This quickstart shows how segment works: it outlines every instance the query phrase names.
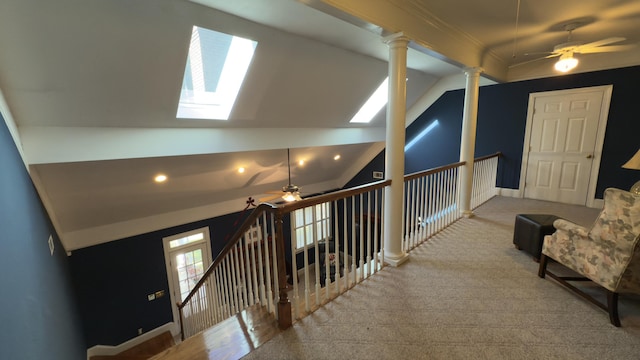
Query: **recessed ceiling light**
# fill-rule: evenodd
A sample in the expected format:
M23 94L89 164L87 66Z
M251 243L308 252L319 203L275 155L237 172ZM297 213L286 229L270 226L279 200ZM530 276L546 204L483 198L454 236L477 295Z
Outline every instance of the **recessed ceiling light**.
M337 154L339 155L335 155L334 158L334 160L339 160L341 157L341 155Z
M165 182L167 180L167 176L163 174L158 174L154 179L155 182L160 183Z
M245 168L243 167L239 167L238 170L239 173L243 173L245 172Z
M300 165L298 166L302 166L306 163L305 162L304 160L299 160L298 164Z

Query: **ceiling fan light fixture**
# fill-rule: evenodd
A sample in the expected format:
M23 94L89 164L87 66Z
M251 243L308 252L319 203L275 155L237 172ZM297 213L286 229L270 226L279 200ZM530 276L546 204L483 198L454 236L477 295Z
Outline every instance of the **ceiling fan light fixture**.
M566 53L561 56L558 62L555 63L554 68L558 71L565 73L573 69L577 66L578 62L579 61L575 58L574 58L572 53Z
M290 184L288 185L283 187L282 190L284 193L282 197L286 202L298 201L302 199L299 193L299 187L294 185Z
M299 192L295 192L291 193L292 192L286 192L281 198L287 202L290 202L302 200L302 199L300 196Z

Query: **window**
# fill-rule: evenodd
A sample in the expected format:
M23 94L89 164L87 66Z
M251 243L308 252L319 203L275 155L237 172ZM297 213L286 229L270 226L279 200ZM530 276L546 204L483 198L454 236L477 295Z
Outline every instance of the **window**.
M177 114L178 118L196 119L227 120L229 116L253 56L257 42L250 40L194 26L186 64Z
M331 214L330 203L324 203L294 211L292 215L292 228L297 250L304 248L306 242L307 245L313 245L315 240L323 240L331 237Z

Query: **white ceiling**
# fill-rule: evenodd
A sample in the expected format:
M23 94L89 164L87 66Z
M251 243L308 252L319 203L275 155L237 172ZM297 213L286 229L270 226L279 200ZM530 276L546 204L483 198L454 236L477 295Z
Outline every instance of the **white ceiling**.
M573 32L573 41L589 42L612 36L627 37L623 44L640 43L640 1L634 0L521 0L517 36L515 26L518 0L325 0L202 0L200 4L184 0L93 1L81 0L5 0L0 3L0 86L6 105L3 113L11 128L16 127L19 143L35 184L67 249L69 250L244 209L245 199L287 185L286 148L292 148L292 157L307 157L306 167L293 169L292 182L302 187L305 194L340 188L383 148L385 115L383 110L370 125L349 125L348 120L387 74L388 49L381 37L401 31L412 40L408 55L407 124L416 118L445 90L464 87L463 68L479 66L485 70L483 84L552 76L553 58L511 68L512 64L532 59L524 53L549 51L568 38L562 25L577 20L584 25ZM180 120L175 116L191 29L195 25L258 40L255 57L229 121ZM640 48L622 53L583 55L577 72L640 65ZM158 171L169 174L169 182L159 186L150 181ZM242 164L248 171L241 176L235 170ZM331 160L336 153L343 155L340 161Z

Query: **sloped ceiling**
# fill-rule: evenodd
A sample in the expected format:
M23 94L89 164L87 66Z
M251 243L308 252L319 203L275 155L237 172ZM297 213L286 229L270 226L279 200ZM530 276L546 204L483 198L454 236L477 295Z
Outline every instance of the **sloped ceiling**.
M67 251L243 209L247 196L259 197L286 184L286 148L292 148L292 157L307 157L307 165L292 170L292 181L309 194L341 187L384 147L385 111L381 111L371 124L349 125L349 119L387 74L388 49L381 37L400 31L412 39L408 53L407 124L425 110L443 91L464 86L463 67L481 66L485 71L484 83L553 76L551 59L511 68L511 64L530 59L523 53L547 51L567 39L561 24L579 19L584 25L574 32L574 39L588 42L611 36L625 36L627 44L639 42L640 2L633 0L569 1L521 0L517 38L514 29L518 0L459 1L425 0L303 0L202 0L197 3L184 0L95 1L77 0L7 0L0 2L0 89L4 98L3 115L11 128L41 196ZM258 40L256 54L229 121L184 120L175 117L191 30L194 25ZM588 71L640 64L640 49L627 52L588 55L576 71ZM152 183L153 175L166 172L170 181L161 185ZM247 167L246 174L237 174L238 165ZM331 159L341 153L341 162Z

